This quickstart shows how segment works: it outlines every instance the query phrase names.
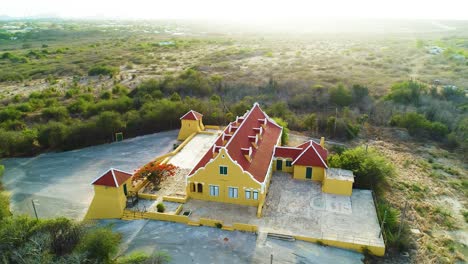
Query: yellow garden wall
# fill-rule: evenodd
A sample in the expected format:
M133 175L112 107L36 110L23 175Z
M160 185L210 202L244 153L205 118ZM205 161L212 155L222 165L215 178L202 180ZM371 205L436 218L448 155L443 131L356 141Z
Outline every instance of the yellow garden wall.
M189 220L189 219L187 216L171 214L165 213L150 212L146 212L143 214L143 218L156 220L167 221L175 222L179 223L183 223L188 224Z
M190 198L211 201L229 203L252 206L258 206L261 198L261 184L251 178L248 174L243 172L242 168L238 165L232 162L224 148L218 153L214 160L198 171L192 176L188 178L187 194ZM258 200L244 198L246 189L258 191ZM203 193L191 192L190 183L203 183ZM228 187L238 187L238 198L229 198L229 194ZM210 185L214 185L219 186L219 196L210 196ZM228 166L228 175L221 175L219 172L219 166ZM251 198L253 198L253 192L251 192Z
M249 232L256 232L258 231L258 227L255 225L246 224L240 223L234 223L232 227L233 227L234 230Z
M199 218L199 223L204 226L217 227L216 224L221 224L222 226L223 222L223 221L212 219L203 218Z
M317 243L319 242L324 244L325 245L341 248L348 249L360 252L363 252L365 248L369 250L371 254L378 256L384 256L385 252L385 247L377 246L372 246L364 245L357 243L340 241L327 239L321 239L302 236L294 236L296 240L300 240L308 242Z
M325 177L325 179L322 185L322 191L326 193L341 195L351 196L352 194L352 190L353 182L351 181L346 181L342 180L332 179Z
M138 193L138 197L142 199L155 200L159 199L158 198L158 196L154 194L142 193Z
M163 201L175 202L180 203L186 203L187 201L188 196L187 198L187 196L182 198L183 197L175 197L167 196L163 196Z
M308 180L310 179L306 179L306 166L296 165L294 165L294 169L293 178L295 179ZM325 169L321 167L318 167L312 166L312 180L318 181L322 182L324 177Z

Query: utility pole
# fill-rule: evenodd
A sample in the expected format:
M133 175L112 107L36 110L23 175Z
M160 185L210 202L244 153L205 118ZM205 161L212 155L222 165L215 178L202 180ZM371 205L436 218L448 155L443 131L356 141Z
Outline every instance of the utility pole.
M35 215L35 216L38 221L38 217L35 205L33 198L32 200L31 200Z
M380 238L383 232L383 229L386 218L387 212L387 210L385 210L383 219L382 220L381 226L380 229L379 238Z
M273 264L273 254L271 254L270 263L271 264Z
M403 224L403 221L406 215L407 208L408 204L408 202L406 199L405 204L402 214L401 212L400 221L399 228L397 238L401 237L400 236Z

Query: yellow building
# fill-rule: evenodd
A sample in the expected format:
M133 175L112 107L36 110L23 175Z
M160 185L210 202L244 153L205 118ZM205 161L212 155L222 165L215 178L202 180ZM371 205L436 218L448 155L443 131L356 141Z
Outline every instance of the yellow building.
M126 206L127 198L128 193L132 191L132 184L131 182L132 174L112 168L92 182L95 194L90 206L84 219L96 219L117 218L121 217Z
M311 140L304 143L296 147L291 147L277 146L275 150L275 157L273 165L274 170L287 172L292 174L294 179L303 180L310 180L317 181L322 183L322 191L326 193L351 196L354 179L353 173L350 171L339 169L329 168L327 164L327 159L328 153L324 146L324 138L322 137L319 144Z
M230 123L212 146L193 169L187 177L187 195L191 198L212 201L255 206L263 204L271 177L273 157L275 147L280 144L282 128L265 114L256 103L244 116L236 118L235 122Z
M180 118L181 122L181 128L178 135L178 140L184 140L190 136L191 134L203 131L205 129L202 121L202 117L203 115L195 111L191 110L190 111Z

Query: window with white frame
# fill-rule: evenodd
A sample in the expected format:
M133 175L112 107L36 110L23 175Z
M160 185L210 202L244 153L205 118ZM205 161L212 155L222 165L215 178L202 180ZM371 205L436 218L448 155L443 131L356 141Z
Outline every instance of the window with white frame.
M208 186L210 187L210 196L219 196L219 186L213 185Z
M238 198L238 188L234 187L229 187L229 198Z
M227 175L228 173L228 167L226 166L219 166L219 170L220 168L219 173L222 175Z
M253 191L253 198L254 200L258 200L258 191Z
M245 190L245 199L251 199L251 191L249 190Z

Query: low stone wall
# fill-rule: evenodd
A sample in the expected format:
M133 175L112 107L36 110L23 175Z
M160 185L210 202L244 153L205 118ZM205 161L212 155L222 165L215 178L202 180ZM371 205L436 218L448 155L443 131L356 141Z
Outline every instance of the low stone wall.
M189 220L188 216L178 215L165 213L149 212L145 212L142 217L148 219L157 220L174 222L187 224L189 221Z
M159 199L158 198L158 196L154 194L142 193L138 193L138 197L142 199L155 200Z
M223 221L211 219L205 218L200 218L199 221L200 225L213 227L217 227L217 224L221 224L222 226L223 222Z
M233 227L234 230L249 232L257 232L258 230L258 226L254 225L239 223L234 223L232 227Z
M163 201L166 201L180 203L186 203L188 199L188 197L186 196L182 198L182 197L163 196Z

